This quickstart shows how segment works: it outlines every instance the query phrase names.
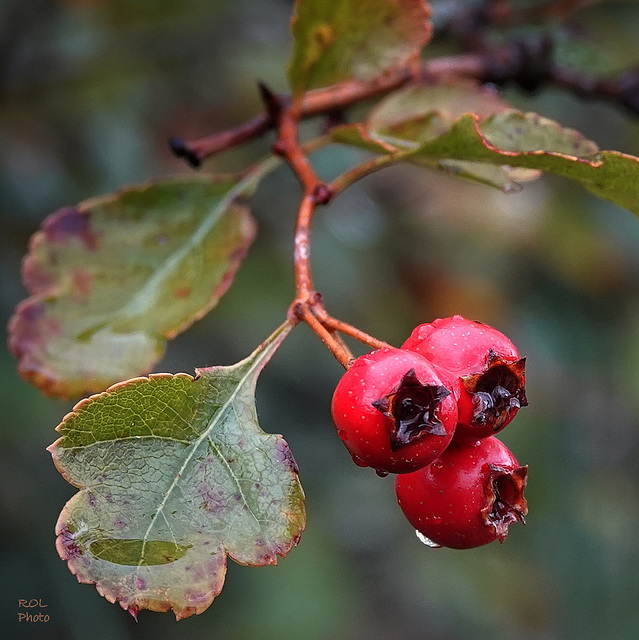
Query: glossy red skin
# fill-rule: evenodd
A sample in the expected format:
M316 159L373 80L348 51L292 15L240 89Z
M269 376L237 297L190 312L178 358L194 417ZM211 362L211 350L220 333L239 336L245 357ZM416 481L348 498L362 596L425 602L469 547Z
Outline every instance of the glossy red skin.
M487 353L490 348L505 359L514 362L521 358L514 344L501 332L485 324L465 319L460 314L451 317L438 319L430 323L419 325L401 347L419 353L441 368L463 375L480 371L485 366Z
M413 473L396 476L396 493L399 505L413 527L436 544L450 548L465 549L485 545L499 538L503 541L505 532L500 536L496 526L486 520L482 512L490 502L485 491L490 483L490 465L495 465L509 472L519 468L517 461L507 447L495 437L478 440L474 444L452 445L432 464ZM528 511L524 507L523 516Z
M520 356L514 344L503 334L489 325L468 320L459 315L446 318L437 319L431 323L423 324L415 328L402 347L420 354L432 362L447 377L453 381L455 395L458 400L458 423L456 439L473 439L492 436L510 423L516 414L516 410L502 423L497 431L490 426L476 426L471 423L475 406L472 395L465 390L461 377L467 375L484 373L488 368L488 359L490 349L508 363L514 363L520 360Z
M334 393L331 407L333 419L340 437L358 465L372 467L380 472L405 473L421 468L436 459L445 449L452 439L457 419L456 402L452 393L443 399L435 411L435 415L441 422L447 435L424 434L416 441L407 443L395 451L391 449L390 434L394 421L371 404L394 390L408 371L413 368L421 384L444 386L450 390L450 386L427 360L412 351L386 348L375 351L358 358L340 380Z

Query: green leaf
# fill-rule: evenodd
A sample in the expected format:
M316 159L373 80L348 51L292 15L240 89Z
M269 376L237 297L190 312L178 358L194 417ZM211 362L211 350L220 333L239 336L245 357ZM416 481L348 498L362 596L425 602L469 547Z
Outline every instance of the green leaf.
M49 448L57 468L70 483L82 489L64 507L56 527L58 552L81 583L94 583L101 594L136 615L138 610L174 611L177 619L204 611L223 587L227 554L238 563L256 566L274 564L296 544L305 526L304 495L299 483L297 466L283 437L264 433L257 422L254 398L257 376L292 327L285 323L249 357L233 366L199 369L195 379L186 374L154 374L120 383L102 393L81 401L58 427L61 437Z
M534 170L552 173L574 180L590 191L639 215L639 158L615 151L600 151L596 144L575 131L534 113L524 113L510 109L483 118L471 113L464 114L449 125L439 112L429 112L380 127L374 129L366 122L334 128L331 134L332 141L364 148L376 154L384 154L396 162L407 161L433 168L442 168L465 177L469 167L475 179L481 179L481 167L505 169L508 180L530 179L530 174L517 175L516 170ZM495 174L487 174L486 182L496 184ZM503 183L508 191L513 183Z
M426 126L418 136L422 139L443 134L457 118L465 113L474 113L482 119L511 108L497 91L468 80L457 80L430 85L421 85L411 86L391 94L377 104L367 119L367 127L378 135L388 134L412 141L416 140L415 133L410 133L410 129L417 127L420 121L424 121ZM437 115L437 120L433 120L432 115Z
M511 166L537 169L572 179L588 190L639 215L639 158L614 151L599 151L595 144L574 130L563 128L555 122L533 113L526 114L515 111L510 111L495 115L480 124L478 117L471 115L462 116L447 133L414 149L407 156L431 159L447 158L494 163L503 162Z
M19 373L52 396L73 397L103 389L113 382L149 372L162 354L166 342L212 309L229 286L255 234L255 225L246 206L239 201L253 192L260 175L254 174L242 180L232 177L182 177L125 189L115 195L90 200L73 207L64 208L48 217L32 239L23 266L23 279L32 296L20 304L9 324L10 348L19 361Z
M483 119L511 109L496 91L473 82L458 81L415 86L394 93L381 101L371 113L360 133L360 145L379 152L381 143L384 153L394 153L400 150L412 150L418 144L434 139L446 133L457 119L464 113L472 113ZM509 191L520 189L520 182L533 180L540 176L540 171L449 159L430 159L419 155L409 159L414 163L432 169L439 170ZM344 142L349 142L344 137L344 132L336 131L334 136ZM356 136L351 142L357 143Z
M386 72L405 66L417 58L421 49L429 40L431 35L430 12L429 5L422 0L297 0L292 24L293 38L293 50L288 71L289 83L294 94L301 94L307 90L354 79L368 81Z

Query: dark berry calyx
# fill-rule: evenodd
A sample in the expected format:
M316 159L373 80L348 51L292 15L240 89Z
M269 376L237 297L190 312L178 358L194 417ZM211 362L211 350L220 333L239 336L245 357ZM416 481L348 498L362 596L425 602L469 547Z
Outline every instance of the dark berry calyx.
M523 494L527 479L527 466L508 469L497 465L489 464L489 481L486 486L485 496L486 500L485 506L481 511L484 522L494 527L497 538L503 542L507 535L509 525L519 521L525 524L525 517L528 512L527 502Z
M471 424L478 427L489 426L497 433L519 408L528 405L525 390L525 357L510 363L506 362L497 354L492 349L489 353L486 372L468 375L462 378L465 390L473 397L474 409Z
M436 414L436 410L439 404L452 392L442 385L424 385L418 380L414 367L404 374L398 386L391 392L371 404L384 415L392 419L393 423L390 432L390 444L393 451L419 439L427 434L446 437L447 433L441 420Z

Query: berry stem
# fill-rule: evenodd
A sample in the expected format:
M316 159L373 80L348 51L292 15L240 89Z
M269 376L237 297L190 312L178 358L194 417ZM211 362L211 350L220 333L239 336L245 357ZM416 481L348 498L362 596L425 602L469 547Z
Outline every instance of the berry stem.
M342 366L347 370L350 366L354 358L352 354L341 338L333 332L329 331L319 319L315 316L311 307L308 302L296 301L291 306L289 313L289 322L296 322L296 319L304 321L311 328L327 347Z
M305 196L302 200L298 214L295 231L294 242L294 269L296 292L297 299L308 300L313 290L313 286L310 268L310 226L315 207L312 197Z
M299 142L298 135L298 125L301 115L301 100L296 100L289 104L279 103L281 107L278 114L273 113L272 105L269 106L278 123L278 137L273 147L275 153L282 156L297 177L303 189L303 195L298 212L295 229L294 248L294 270L297 302L311 306L314 291L310 269L310 230L313 215L318 204L326 204L330 199L332 194L328 187L320 181Z
M392 345L382 341L349 324L331 316L327 315L320 319L324 326L335 331L348 335L369 346L375 349L388 348L392 348Z
M289 323L304 321L318 336L340 363L348 369L354 358L338 332L349 335L374 348L390 346L349 324L332 317L326 312L321 297L315 290L311 276L310 259L311 248L310 235L312 219L317 207L329 203L335 192L333 185L327 185L320 180L307 157L307 148L299 145L298 128L303 106L301 99L288 101L277 98L262 84L260 88L270 118L277 122L278 136L273 148L275 153L283 157L300 182L303 192L295 226L294 247L294 269L296 297L289 310ZM361 176L354 174L343 183L337 182L339 190Z

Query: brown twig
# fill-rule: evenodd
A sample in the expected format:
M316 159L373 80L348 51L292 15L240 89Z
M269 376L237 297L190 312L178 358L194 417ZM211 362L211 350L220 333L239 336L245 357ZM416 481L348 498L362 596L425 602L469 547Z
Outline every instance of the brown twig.
M347 369L353 361L353 356L339 333L349 335L374 348L386 347L390 346L349 324L332 317L326 311L320 294L315 291L310 270L310 232L312 219L318 205L328 204L334 193L333 186L325 184L320 180L306 155L305 148L300 145L298 134L298 127L301 116L302 102L278 100L263 84L260 88L270 117L276 122L278 137L273 147L275 153L283 157L300 181L303 191L295 228L294 251L294 266L296 297L289 309L289 320L293 325L302 320L312 329L329 349L336 359Z
M298 107L298 118L304 118L339 111L371 98L381 96L402 86L415 78L411 69L400 69L370 82L352 81L308 92ZM174 137L170 141L171 149L176 156L184 158L191 166L198 166L207 158L215 154L261 136L278 124L267 110L233 129L195 140L186 142ZM421 70L421 75L433 79L451 75L460 76L476 76L479 70L476 57L465 55L456 57L435 59L425 64Z
M592 79L554 65L552 42L546 36L517 41L491 50L484 50L479 37L477 50L470 53L426 61L419 67L397 69L370 82L352 81L312 91L295 99L275 94L261 82L259 88L265 108L263 113L234 129L190 142L173 138L170 143L174 153L196 167L209 156L257 137L274 127L278 131L273 151L285 160L299 180L303 191L295 228L294 265L296 297L289 309L289 323L306 322L344 367L348 368L354 358L339 333L350 336L375 349L391 346L326 313L321 297L314 289L310 266L310 233L312 218L317 207L330 201L332 197L354 182L392 162L390 157L375 158L345 173L329 185L320 180L306 154L327 140L326 136L305 145L300 144L298 130L301 119L320 114L332 116L359 102L386 94L408 84L437 82L449 78L473 78L481 82L503 84L514 82L526 89L533 91L544 84L551 83L588 97L598 97L619 102L639 114L639 68L612 80ZM492 0L486 9L494 15L483 19L493 23L510 20L509 0ZM560 0L552 4L555 10L571 11L585 4L589 0Z
M179 138L173 137L169 139L169 144L173 153L178 157L184 158L191 167L198 168L203 160L215 154L261 136L273 127L272 123L267 113L262 113L235 128L193 141L185 142Z
M322 185L313 168L299 144L297 130L299 121L301 117L301 103L295 101L289 105L281 109L277 121L279 136L273 147L273 151L284 158L298 178L304 191L304 196L312 201L313 195Z
M492 50L433 59L422 64L419 74L413 74L408 69L400 70L369 83L353 81L309 92L298 106L297 119L341 111L367 99L382 96L409 83L442 81L448 78L469 78L502 85L512 83L533 91L546 84L551 84L586 97L602 99L622 105L639 115L639 92L635 85L637 72L632 70L617 78L610 79L592 78L554 64L551 40L542 37L516 41ZM197 167L210 156L261 136L277 125L270 113L266 110L250 120L230 130L187 142L175 137L169 140L174 155L185 159L192 167Z
M320 295L315 292L310 271L310 231L312 218L317 206L328 202L332 196L332 190L319 179L299 142L298 131L302 105L300 101L284 101L277 98L262 84L260 89L270 119L276 123L278 136L273 148L274 152L284 158L299 180L303 190L303 195L298 213L295 229L294 250L294 266L296 297L289 310L289 322L305 321L329 349L334 356L345 368L349 367L353 359L352 354L343 341L336 333L334 329L329 329L320 318L327 316Z
M296 293L296 297L301 300L308 300L314 291L310 270L310 230L312 217L316 206L312 196L305 196L302 200L297 219L296 224L294 240L294 269Z
M283 157L298 178L303 189L303 195L296 223L295 234L294 259L296 294L298 301L304 302L310 300L314 292L311 279L309 258L310 254L310 230L311 222L316 206L328 202L332 194L326 185L320 181L299 142L297 130L300 118L301 102L293 102L286 105L282 105L276 117L278 132L278 138L273 146L274 152Z

